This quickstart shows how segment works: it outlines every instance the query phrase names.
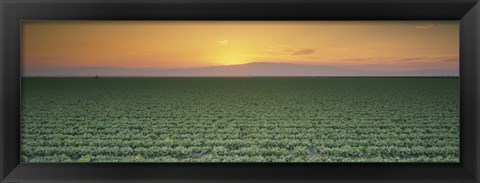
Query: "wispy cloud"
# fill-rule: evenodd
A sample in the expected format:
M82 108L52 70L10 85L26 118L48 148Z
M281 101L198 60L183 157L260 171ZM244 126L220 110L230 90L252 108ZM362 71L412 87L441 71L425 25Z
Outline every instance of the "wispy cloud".
M303 49L299 50L291 52L291 55L305 55L312 54L316 51L313 49Z
M218 40L215 42L223 46L228 46L228 41L230 40L226 39L224 40Z
M402 58L396 59L392 59L392 61L399 62L414 62L423 61L421 60L425 61L426 59L426 57L411 57L407 58Z
M437 23L433 23L429 22L424 24L418 25L417 24L416 29L425 30L435 28L439 26L441 26L441 24Z
M459 57L457 56L437 56L431 57L433 56L428 57L428 56L426 57L415 57L405 58L393 59L391 60L395 62L412 63L453 63L459 62Z
M362 62L383 63L387 63L406 64L411 64L420 63L425 64L430 63L458 63L459 61L459 57L457 56L426 56L424 57L405 57L401 58L389 57L364 57L354 58L338 59L338 61L353 62L361 62L363 63L361 64L366 64Z
M453 57L440 57L438 60L441 62L459 62L459 57L457 56Z

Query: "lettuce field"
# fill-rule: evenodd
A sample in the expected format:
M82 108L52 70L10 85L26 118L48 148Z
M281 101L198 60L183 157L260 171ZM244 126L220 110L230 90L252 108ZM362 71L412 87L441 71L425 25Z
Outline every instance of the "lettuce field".
M21 141L21 162L28 162L459 162L459 79L443 77L433 78L328 78L302 77L253 77L231 78L41 78L22 78Z

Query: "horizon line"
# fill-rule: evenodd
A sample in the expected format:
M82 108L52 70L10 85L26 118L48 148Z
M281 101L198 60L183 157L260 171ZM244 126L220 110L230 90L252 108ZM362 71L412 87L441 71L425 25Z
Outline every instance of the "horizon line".
M350 76L100 76L94 75L96 76L21 76L21 78L91 78L95 79L104 78L269 78L273 77L282 78L286 77L297 78L303 78L301 77L310 78L352 78L350 77L357 78L412 78L458 78L461 76L449 75L444 75L434 76L430 75L424 76L358 76L354 75Z
M258 62L252 62L242 63L232 64L210 65L205 66L187 67L136 67L114 66L32 66L24 65L23 64L22 69L29 68L41 68L43 69L48 68L69 69L78 69L99 68L106 68L127 69L160 69L167 70L188 69L199 69L213 67L235 66L247 65L254 64L282 64L291 65L312 66L318 66L331 67L344 69L350 67L327 64L304 63L280 62L272 62L260 61ZM451 70L449 69L440 69L441 70ZM365 66L369 66L368 63L367 65L363 65ZM422 69L420 70L424 70L426 69ZM435 69L435 70L439 70L439 69Z

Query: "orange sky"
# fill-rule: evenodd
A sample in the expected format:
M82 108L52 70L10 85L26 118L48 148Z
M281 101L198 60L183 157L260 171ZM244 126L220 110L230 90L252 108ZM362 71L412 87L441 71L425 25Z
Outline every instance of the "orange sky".
M304 64L317 64L351 68L387 70L436 69L458 69L459 41L459 21L291 21L142 21L28 21L22 23L22 61L25 67L114 67L141 68L145 67L166 68L185 68L239 64L254 62L280 62Z

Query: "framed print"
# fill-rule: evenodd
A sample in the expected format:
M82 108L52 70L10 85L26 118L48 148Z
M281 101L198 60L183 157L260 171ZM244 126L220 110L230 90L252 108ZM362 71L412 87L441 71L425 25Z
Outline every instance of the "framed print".
M459 21L254 21L22 21L22 54L21 162L29 163L64 162L131 162L266 163L296 162L305 163L379 162L434 163L460 163L459 100Z
M2 1L1 96L1 165L0 177L2 182L212 182L456 182L479 182L478 108L479 38L479 8L478 1L340 1L167 1L68 1Z

